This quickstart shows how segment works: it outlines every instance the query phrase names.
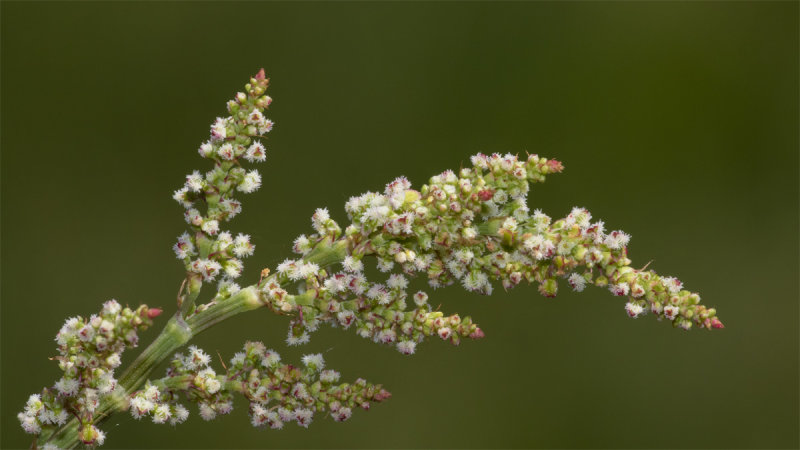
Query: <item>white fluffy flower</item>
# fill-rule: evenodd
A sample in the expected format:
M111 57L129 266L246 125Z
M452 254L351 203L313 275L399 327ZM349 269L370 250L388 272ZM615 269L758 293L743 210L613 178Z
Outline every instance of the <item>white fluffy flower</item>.
M213 236L219 232L219 222L216 220L207 220L203 222L201 229L206 233Z
M221 118L217 118L215 122L211 126L211 136L212 140L219 141L225 139L227 136L225 122L225 120Z
M257 190L261 185L261 176L257 170L251 170L246 174L241 182L238 186L237 189L242 192L247 193L251 193Z
M387 286L391 289L402 290L406 289L408 285L408 281L403 275L397 274L392 274L387 281Z
M266 159L266 155L264 146L259 142L255 142L248 148L244 155L245 159L250 162L262 162Z
M255 246L250 243L250 237L251 236L239 233L233 242L233 252L238 258L242 258L250 256L254 253L254 248Z
M681 281L673 277L662 277L662 282L667 289L668 289L671 294L675 294L679 293L683 286Z
M673 320L677 317L680 312L680 308L677 306L672 305L668 305L663 308L663 313L665 317L669 320Z
M170 418L170 423L173 425L185 422L189 415L188 409L181 405L174 405L174 412L171 419Z
M232 144L228 143L224 143L226 144L221 145L217 151L218 156L223 160L227 161L231 161L236 158L235 151Z
M209 142L205 142L199 147L198 152L201 156L206 158L210 157L214 154L214 150L213 145Z
M644 308L640 305L632 302L628 302L625 306L625 309L628 315L633 318L636 318L644 312Z
M170 419L171 415L172 415L168 404L159 404L154 408L153 413L152 419L154 423L160 424L165 422Z
M582 292L585 288L586 282L585 278L581 275L576 273L572 273L568 278L568 282L573 289L578 292Z
M200 192L203 187L203 176L196 170L191 174L186 177L186 182L185 186L192 192Z
M416 344L414 341L408 340L402 340L397 343L396 347L399 352L406 355L410 355L415 352Z
M77 380L70 378L62 378L54 384L61 395L66 396L72 396L76 395L79 389L80 384Z
M313 370L320 371L325 368L325 364L324 359L321 354L317 353L318 354L311 354L302 356L302 361L304 365Z
M348 271L354 273L363 271L363 263L359 260L349 255L344 258L343 265L344 269Z
M628 283L620 283L616 284L610 284L609 289L612 294L616 296L624 296L628 295L629 291L629 287Z

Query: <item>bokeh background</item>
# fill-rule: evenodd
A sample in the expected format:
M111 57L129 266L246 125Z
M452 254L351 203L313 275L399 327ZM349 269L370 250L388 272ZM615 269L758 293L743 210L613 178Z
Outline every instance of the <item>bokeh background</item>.
M242 280L255 280L261 267L271 267L288 255L292 238L309 230L313 208L327 206L344 223L343 202L351 195L378 189L401 173L418 185L440 171L465 165L474 152L533 152L563 160L567 171L534 188L529 204L561 218L575 205L587 207L610 228L632 233L630 253L636 263L678 277L720 311L726 330L681 332L651 318L627 319L621 300L597 288L545 300L530 285L484 299L454 287L434 293L444 310L474 315L488 337L453 348L440 341L427 342L413 358L326 326L303 349L285 348L286 320L263 310L241 316L198 337L197 344L228 358L247 340L263 340L290 360L318 351L349 380L360 376L385 384L395 397L342 425L319 416L308 430L292 426L279 432L251 428L242 401L231 415L206 424L195 414L180 427L160 426L119 415L107 424L109 448L493 447L698 448L798 448L798 2L380 3L2 2L2 448L28 446L15 417L28 395L57 379L53 336L67 316L92 314L109 297L133 305L143 302L172 310L182 271L170 248L183 229L182 210L170 197L188 171L207 167L195 151L226 102L263 65L272 79L272 131L262 190L245 198L244 213L229 225L252 235L257 249Z

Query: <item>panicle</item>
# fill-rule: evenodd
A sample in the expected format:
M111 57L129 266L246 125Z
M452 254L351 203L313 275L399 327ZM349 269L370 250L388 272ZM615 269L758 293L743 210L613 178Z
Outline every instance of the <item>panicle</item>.
M114 299L105 302L100 313L87 318L75 317L68 319L56 335L59 354L55 359L64 375L49 388L43 389L41 393L30 396L23 412L18 414L21 426L27 433L40 434L44 429L53 430L65 424L69 418L80 417L80 437L86 445L102 445L106 434L92 424L97 406L104 397L114 394L118 387L114 372L121 362L120 356L125 349L138 346L138 332L152 325L152 321L161 311L143 305L134 310L121 305Z
M266 147L262 141L273 126L273 122L265 117L265 110L273 100L265 94L269 82L261 70L245 87L245 92L238 93L227 105L230 116L217 118L210 126L210 139L200 145L198 152L202 157L212 160L213 168L204 174L197 170L186 176L185 186L175 191L173 198L186 209L185 218L191 230L180 237L173 248L177 257L183 261L188 274L204 282L213 282L221 272L225 281L238 277L243 268L241 258L253 254L253 246L248 242L239 242L238 238L234 247L220 251L204 251L208 247L220 249L224 244L222 224L241 213L241 203L235 197L236 192L253 193L262 186L262 175L256 170L245 170L242 166L243 162L254 163L263 162L266 158Z

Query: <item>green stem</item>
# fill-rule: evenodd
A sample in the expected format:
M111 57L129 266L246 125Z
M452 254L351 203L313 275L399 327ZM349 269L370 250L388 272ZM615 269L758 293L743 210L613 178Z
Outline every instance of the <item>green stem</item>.
M102 422L112 414L127 409L127 397L142 387L154 369L195 336L216 324L240 313L253 310L264 306L258 286L251 286L241 290L236 294L188 317L184 321L179 313L172 317L158 336L137 358L119 378L119 385L122 389L117 393L106 396L102 399L95 413L95 424ZM348 242L344 239L331 242L327 240L320 243L305 259L325 267L342 261L347 254ZM73 419L50 435L42 434L38 442L49 442L61 448L73 448L79 444L79 423L77 419Z

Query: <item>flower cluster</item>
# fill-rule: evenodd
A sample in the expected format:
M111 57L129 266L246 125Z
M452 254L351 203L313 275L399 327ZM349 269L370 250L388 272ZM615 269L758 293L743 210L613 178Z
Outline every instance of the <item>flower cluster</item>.
M574 208L566 217L555 221L537 209L531 213L526 201L530 183L544 181L546 175L564 170L560 162L532 155L522 160L513 155L476 155L471 158L473 167L461 169L458 174L448 170L434 177L417 192L403 176L387 184L383 194L371 192L349 199L345 208L352 222L339 240L340 228L322 208L311 217L316 233L298 237L293 248L302 258L286 260L277 267L279 284L296 284L300 295L285 295L284 289L270 290L270 298L283 300L282 310L293 309L298 313L291 323L288 344L304 344L321 321L348 328L354 325L360 335L384 343L394 344L401 353L411 354L423 337L435 334L458 345L461 336L483 337L482 331L466 318L430 310L424 291L413 295L415 308L408 310L407 276L424 275L433 289L458 282L467 290L486 295L492 294L494 280L509 290L524 280L537 283L539 292L548 298L557 295L559 278L564 278L578 292L588 284L606 287L616 296L628 296L625 312L633 318L649 311L686 330L694 324L706 328L722 328L714 309L699 304L699 295L682 289L679 280L632 268L626 254L630 236L622 231L606 232L603 221L592 222L592 216L585 208ZM342 271L330 274L313 261L318 248L343 243ZM364 275L364 256L375 256L378 270L391 273L383 284L368 281Z
M483 337L483 333L469 317L462 318L456 314L446 317L442 311L434 311L429 304L427 292L419 291L410 295L408 291L408 280L403 274L391 274L384 283L369 282L361 269L356 271L351 257L342 263L347 271L329 274L324 270L317 269L303 276L304 294L283 296L282 290L271 283L265 286L271 301L275 302L282 297L281 309L286 310L286 305L293 305L298 314L291 320L287 341L288 345L299 345L309 341L309 332L315 331L322 322L347 329L354 328L359 335L380 343L394 345L398 351L404 354L414 354L417 344L429 336L437 336L456 345L465 337L476 338ZM299 261L286 261L282 265L307 267L310 263ZM280 278L292 280L292 271L282 271L279 265Z
M239 92L227 105L230 116L217 119L211 126L211 138L199 147L200 155L213 161L214 167L203 175L197 170L187 176L184 186L175 192L173 198L186 208L184 215L193 232L181 235L173 248L177 257L184 262L187 271L205 282L211 282L221 275L223 285L233 294L239 288L232 280L239 277L243 268L242 259L253 254L254 248L248 235L240 234L234 238L231 233L221 230L221 222L230 220L241 211L241 202L234 197L235 192L252 193L261 186L261 176L256 169L248 171L241 166L242 160L252 163L266 160L266 147L259 140L273 128L273 122L264 116L264 111L272 101L265 93L269 82L262 69L246 86L246 93ZM205 207L205 212L199 211L200 207Z
M225 374L218 374L209 366L210 358L205 352L192 345L186 354L177 354L168 369L166 377L148 384L144 389L133 394L130 401L130 412L136 419L149 415L155 423L181 423L188 417L188 410L176 402L181 394L198 405L200 417L209 421L219 414L227 414L233 409L232 394L237 391L248 399L251 422L256 427L266 426L279 430L286 423L294 421L300 426L308 427L316 413L328 412L335 421L343 421L349 418L355 408L369 409L371 402L381 402L391 396L379 385L373 385L360 378L353 383L336 384L341 374L332 370L325 370L325 362L320 354L306 355L303 359L303 368L281 363L280 355L259 342L249 342L231 360Z
M118 385L113 373L120 364L122 352L128 347L136 347L138 343L137 331L152 325L152 319L161 313L160 309L150 309L145 304L134 310L121 306L115 299L105 302L100 313L87 319L76 317L68 319L56 336L60 355L55 357L64 375L50 388L46 388L39 394L31 395L24 410L18 417L24 430L29 433L38 434L45 428L53 429L66 423L67 419L74 416L80 418L81 438L85 444L101 445L105 438L105 434L92 424L95 412L102 398L113 393Z
M63 377L51 387L31 396L18 417L24 430L37 435L46 445L74 446L79 440L90 446L102 445L106 435L96 426L111 412L126 410L137 419L148 418L155 423L183 423L190 415L182 400L198 404L199 414L206 421L232 410L234 392L247 398L252 425L280 429L289 421L306 428L317 413L327 413L336 421L348 420L355 409L388 399L390 393L361 379L339 384L340 373L326 368L321 354L305 355L301 366L282 364L279 354L258 342L248 342L220 374L211 367L209 355L193 345L173 358L164 378L144 383L154 368L199 332L236 314L265 306L290 318L288 345L304 344L321 323L354 330L362 337L391 346L409 356L426 337L436 336L457 346L463 338L482 338L485 333L469 318L432 309L427 292L410 289L410 279L420 275L434 289L460 283L467 291L489 296L498 284L508 290L525 281L536 284L543 297L555 297L562 279L577 292L591 284L606 288L615 296L628 298L623 311L633 318L649 313L680 328L723 328L715 310L701 304L699 295L684 289L679 279L632 267L626 251L631 237L621 230L606 232L604 221L594 221L588 209L575 207L565 218L555 220L538 209L531 212L526 202L531 183L543 182L546 176L564 170L560 162L532 155L522 159L510 154L474 155L471 168L444 171L416 190L404 176L393 180L382 190L350 198L344 207L351 223L343 230L326 209L317 209L310 219L314 233L299 236L292 245L297 257L282 261L271 276L265 268L258 283L243 289L234 281L242 275L243 259L255 252L249 236L221 230L221 224L242 211L235 192L250 193L261 187L261 174L240 164L265 161L267 151L260 140L274 125L263 113L272 101L265 93L268 82L262 69L228 105L229 117L219 118L211 125L210 139L199 147L200 155L213 161L213 168L204 174L194 170L173 197L183 206L190 231L181 235L172 249L188 271L178 299L179 310L155 341L118 380L113 376L123 350L138 343L137 330L147 327L162 310L142 306L133 311L109 300L99 315L69 319L57 335ZM194 305L203 284L218 281L216 294L209 303ZM370 259L380 273L380 280L366 278Z

